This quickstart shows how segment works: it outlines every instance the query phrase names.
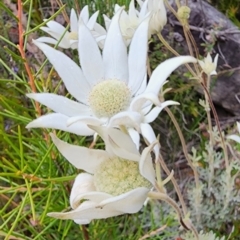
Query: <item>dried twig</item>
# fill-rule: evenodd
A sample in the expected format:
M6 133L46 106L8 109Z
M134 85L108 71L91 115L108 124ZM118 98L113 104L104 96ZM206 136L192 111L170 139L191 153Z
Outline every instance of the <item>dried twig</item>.
M24 33L22 23L22 1L20 0L18 0L18 22L19 40L18 49L23 60L25 68L29 78L29 84L31 88L32 92L36 93L36 87L34 82L34 78L31 72L30 68L26 59L24 48L24 39L23 35ZM35 101L35 104L38 116L41 116L41 111L39 103Z

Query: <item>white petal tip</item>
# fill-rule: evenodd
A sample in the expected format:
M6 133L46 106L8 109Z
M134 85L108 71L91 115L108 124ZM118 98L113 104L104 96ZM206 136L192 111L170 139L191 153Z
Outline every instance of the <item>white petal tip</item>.
M27 130L28 129L33 128L31 123L33 122L30 122L30 123L26 125Z
M51 213L47 213L47 214L48 217L52 217L60 219L62 219L62 214L61 213L57 213L53 212Z
M29 98L34 98L34 97L36 93L28 93L25 95Z

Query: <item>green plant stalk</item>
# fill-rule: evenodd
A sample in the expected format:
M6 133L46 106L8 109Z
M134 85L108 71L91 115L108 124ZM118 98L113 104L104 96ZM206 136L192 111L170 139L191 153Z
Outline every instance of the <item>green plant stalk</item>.
M34 203L32 196L31 190L32 186L32 183L29 184L27 179L25 179L25 183L26 183L27 190L29 197L31 209L32 215L32 219L35 223L36 221L36 215Z
M8 240L12 232L16 226L20 217L22 213L23 208L25 205L27 199L28 193L27 191L26 193L23 200L22 199L21 205L18 211L18 213L13 224L12 225L12 226L9 231L4 240Z
M62 11L65 7L65 5L63 5L63 6L59 8L59 10L55 13L48 19L42 23L40 24L36 27L26 32L25 32L23 36L26 36L31 33L37 31L41 27L46 25L46 23L54 19L58 14L62 12Z
M159 39L170 52L171 52L176 56L180 56L180 54L173 49L163 37L159 32L157 35ZM185 65L191 74L196 77L196 75L194 71L192 69L189 64L185 64Z
M66 28L60 39L58 41L54 47L54 49L56 49L66 33L69 29L70 25L68 24L66 27ZM46 59L41 66L35 75L34 74L35 77L38 76L48 61L48 59ZM47 20L45 23L44 21L44 25L48 22Z
M186 40L190 54L191 56L195 56L194 55L192 48L190 39L192 39L194 42L194 38L193 40L191 33L190 34L189 29L188 23L184 25L183 24L183 29ZM198 65L197 67L196 63L193 63L195 71L196 71L197 75L199 74ZM195 44L193 41L193 45ZM188 34L189 33L189 36Z
M2 36L0 36L0 39L7 43L16 49L17 49L17 46L13 43L7 39Z
M49 155L52 150L53 146L53 142L48 148L47 152L46 153L42 159L38 166L33 174L35 176L41 167L43 163Z
M52 183L56 182L60 182L69 181L74 179L78 176L76 175L72 175L70 176L66 176L51 178L47 178L49 179L42 178L40 182L54 182ZM34 181L37 182L39 181Z
M33 0L30 0L29 11L28 12L29 16L28 14L28 19L26 28L26 32L28 32L30 27L31 18L32 14ZM24 50L25 51L26 51L27 41L28 40L27 35L24 40L24 48L23 46Z
M18 192L16 191L14 192L13 193L11 197L10 197L8 201L0 211L0 212L1 217L7 208L8 208L12 201L14 201L14 199ZM1 226L0 226L1 229L3 227ZM1 192L0 194L2 194Z
M57 220L58 222L58 219L54 219L50 222L52 223L49 223L49 225L45 227L42 231L33 238L33 240L38 240L41 235L45 232L53 226L51 225L54 225Z
M156 161L156 171L157 185L160 186L162 185L161 171L160 166L160 162L158 161Z
M205 90L204 93L206 106L205 110L207 115L208 127L209 138L210 148L210 153L208 150L209 164L209 168L210 170L208 182L208 191L210 195L212 180L214 177L214 161L212 151L213 151L213 147L215 143L215 141L213 135L212 121L211 120L210 109L209 98ZM210 75L207 75L207 78L206 80L207 86L206 86L208 93L210 89L210 79L211 81Z
M171 179L171 180L177 193L180 203L181 203L184 215L188 214L187 213L187 208L185 202L181 193L181 191L178 184L177 183L177 182L173 175ZM171 174L161 155L159 157L159 162L160 162L163 169L168 175L169 176Z
M44 211L41 216L40 223L42 226L43 222L43 221L47 213L49 205L50 205L50 202L52 194L53 182L50 182L50 188L49 186L48 196L45 208L44 207Z
M219 123L218 116L212 101L210 95L208 91L202 82L201 84L208 97L209 103L213 112L214 117L216 121L216 123L219 133L221 139L222 147L222 148L224 152L225 161L226 169L229 165L229 161L227 151L226 145L222 134L221 132L221 128Z
M200 189L200 186L199 175L195 166L193 165L191 160L188 155L187 148L184 137L181 130L179 125L177 121L171 111L167 106L165 109L170 117L178 133L178 135L180 139L184 155L186 159L194 174L194 177L197 190L198 189ZM200 212L198 211L200 204L201 199L199 195L195 200L197 216L197 219L200 220Z
M177 203L171 198L166 194L158 192L149 192L148 195L149 198L165 201L167 203L171 206L173 207L177 214L179 219L179 221L183 227L189 230L192 230L197 240L199 240L199 237L197 231L193 225L191 223L190 226L184 222L182 213Z
M19 153L21 162L20 166L21 165L20 169L22 170L20 171L23 171L24 165L24 161L23 150L22 137L20 125L18 125L18 132L19 146L19 151L20 151Z
M161 200L167 202L169 205L173 207L177 214L180 222L182 221L183 217L181 210L176 202L166 194L164 193L150 191L148 194L148 197L152 199Z
M10 73L17 79L20 81L22 81L22 80L12 69L8 67L2 59L0 59L0 64L2 64L8 71Z

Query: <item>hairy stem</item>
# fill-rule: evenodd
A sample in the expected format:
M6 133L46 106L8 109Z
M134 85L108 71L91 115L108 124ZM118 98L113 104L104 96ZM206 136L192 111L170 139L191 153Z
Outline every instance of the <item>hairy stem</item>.
M177 182L175 178L174 177L173 175L171 179L171 180L173 184L179 199L180 203L181 203L184 215L188 214L187 213L187 208L182 195L181 192L181 191ZM171 174L161 155L159 157L159 162L160 162L163 169L169 177L170 173Z

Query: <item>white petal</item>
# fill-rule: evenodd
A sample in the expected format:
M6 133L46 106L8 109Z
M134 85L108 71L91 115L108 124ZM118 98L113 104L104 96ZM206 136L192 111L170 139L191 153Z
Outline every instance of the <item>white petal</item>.
M76 220L76 222L84 224L89 223L91 220L96 219L105 219L110 217L117 216L123 214L123 212L113 209L106 207L102 208L98 206L96 202L85 201L76 209L72 211L63 213L54 212L46 214L48 215L48 216L60 219L71 219Z
M82 21L80 21L79 34L78 50L80 54L80 64L89 84L90 84L92 88L94 85L102 80L104 75L104 70L102 58L96 41L92 35L90 31Z
M200 64L201 69L204 69L205 68L205 64L204 61L200 60L198 60L199 66Z
M79 21L81 18L86 25L89 19L89 12L88 5L84 6L80 13L79 17Z
M210 75L217 75L217 72L215 70L211 72Z
M128 79L127 53L127 49L122 36L119 24L119 18L123 8L121 8L114 16L112 19L107 35L104 46L103 53L103 58L105 74L105 79L116 79L121 80L127 83Z
M99 13L99 11L98 11L94 13L90 18L87 24L86 24L88 28L88 29L93 30L96 23L97 18Z
M204 59L206 63L212 63L212 58L209 52L208 51L206 58Z
M131 138L135 144L136 148L139 149L140 141L140 136L138 132L134 129L132 128L128 128L128 132Z
M146 89L146 92L151 92L157 95L162 87L164 83L170 74L177 68L181 65L183 64L190 63L196 63L197 61L194 57L188 56L179 56L167 60L160 64L153 72L150 79Z
M240 132L240 122L237 122L237 127L239 134Z
M37 39L36 40L36 41L46 43L54 44L54 45L58 43L59 42L55 39L48 37L41 37ZM62 47L61 45L60 47Z
M94 149L90 149L85 147L81 147L76 145L72 145L62 141L53 134L51 134L51 136L52 140L62 155L73 165L77 168L85 171L90 173L94 173L97 167L105 160L109 158L109 157L106 151L102 150Z
M89 126L89 127L97 132L105 142L106 151L112 156L116 155L120 157L134 161L139 161L139 156L140 156L135 144L130 137L130 136L117 129L100 126L91 126L93 125Z
M102 125L106 123L106 121L99 119L95 117L83 116L76 116L74 117L70 117L67 122L68 127L69 126L78 122L80 122L91 125L97 126Z
M67 124L68 117L65 115L58 113L50 113L52 114L45 115L38 118L29 123L26 127L27 128L49 128L61 130L79 135L84 136L94 135L94 131L87 127L87 125L83 123L79 122L75 124L68 127Z
M103 16L105 24L105 25L107 32L109 28L111 23L111 19L109 19L104 13Z
M63 96L55 95L57 94L45 93L29 93L31 94L26 94L27 96L28 97L37 101L58 113L60 113L70 117L73 116L80 115L91 116L92 114L91 109L87 106L77 102L69 99Z
M240 143L240 136L234 135L230 135L226 137L228 138L226 139L230 139L236 141L238 143Z
M143 3L148 1L146 0L147 1L137 0L137 2L142 9L142 7Z
M146 0L143 2L139 0L137 0L138 4L142 7L141 8L139 15L139 18L142 19L145 17L148 12L147 5L148 7L148 0Z
M139 168L141 175L154 185L155 185L155 172L152 161L151 154L152 149L158 144L157 141L155 141L149 146L144 149L141 155L141 158L139 164Z
M112 139L112 138L109 137L109 143L108 147L110 147L112 152L114 153L114 155L118 156L120 158L126 159L132 161L138 162L140 158L140 154L139 153L137 154L132 153L134 152L130 152L125 149L118 146ZM136 147L135 144L134 147Z
M135 2L136 1L132 0L131 1L129 5L129 12L128 10L129 14L129 18L133 20L131 21L136 21L137 23L138 19L137 14L135 7Z
M217 66L219 54L216 54L215 58L214 59L214 64L217 69Z
M53 48L52 48L45 44L33 40L34 44L38 46L44 53L52 64L62 79L68 91L80 102L82 102L86 104L88 100L87 100L89 92L90 92L90 88L86 81L86 80L79 66L67 56L61 52Z
M154 132L152 128L149 124L145 123L142 123L141 126L141 131L142 135L149 143L150 144L151 144L156 141L156 137ZM155 158L158 159L159 155L160 148L159 144L155 145L154 148Z
M50 30L57 33L61 35L66 31L66 28L57 22L55 21L50 21L45 24L50 28Z
M75 197L73 200L73 207L74 209L78 207L83 201L84 200L88 200L88 202L92 202L99 203L102 201L112 197L113 196L109 194L104 192L97 192L96 190L94 191L84 192L77 195Z
M61 33L55 32L48 28L44 27L43 27L40 29L46 32L54 38L55 38L57 42L56 41L56 45L58 42L58 46L63 48L66 49L70 48L70 42L68 36L69 32L67 31L63 37L63 34L65 33ZM43 42L41 39L41 38L39 39ZM61 40L59 43L60 38ZM44 38L43 36L42 38Z
M70 45L71 49L77 49L78 47L78 40L70 40Z
M80 204L81 202L77 200L76 202L75 198L76 200L78 196L84 193L95 191L96 191L95 186L93 181L93 177L91 174L85 173L80 173L76 178L74 182L73 186L71 190L70 199L70 204L73 209L77 208Z
M122 148L137 155L139 155L138 148L137 150L136 146L132 140L129 135L117 129L112 128L108 128L107 131L107 132L109 136L115 143L119 148Z
M74 222L79 225L86 225L90 223L91 221L91 219L74 219Z
M154 107L144 118L144 122L146 123L150 123L154 121L158 116L162 110L166 107L170 105L179 105L179 103L174 101L168 100L170 101L166 101L160 104L162 105L159 107Z
M70 20L70 24L71 32L78 32L78 18L74 9L71 9Z
M143 93L146 89L147 85L147 75L145 75L140 87L135 94L135 96L139 96L138 95Z
M133 190L115 197L109 198L103 201L98 205L104 209L106 207L107 207L116 211L119 211L125 213L135 213L139 211L142 208L143 204L147 197L147 194L149 191L150 190L144 187L138 187L140 188L133 189Z
M114 11L115 13L121 8L120 5L116 4L114 6Z
M142 107L141 111L143 115L147 115L150 111L153 105L152 102L148 101L146 102L145 103Z
M96 22L94 25L94 30L101 36L102 35L106 35L107 32L106 31L101 25Z
M132 111L127 111L125 112L121 112L113 116L110 120L108 126L111 127L116 127L122 125L124 125L128 127L132 127L136 129L138 132L139 128L139 124L143 121L142 116L140 113Z
M158 97L158 94L152 93L153 92L148 92L139 95L133 99L130 105L130 109L133 111L141 111L141 109L147 107L145 106L149 106L150 102L151 102L158 106L161 106L161 103Z
M108 136L108 132L106 127L100 126L90 125L90 124L88 125L89 127L90 128L99 134L105 143L105 145L107 145L109 140Z
M140 24L135 33L131 42L130 48L129 51L128 63L129 69L129 82L128 84L134 95L143 83L147 68L146 66L147 62L148 40L148 29L149 21L150 17L148 17Z

